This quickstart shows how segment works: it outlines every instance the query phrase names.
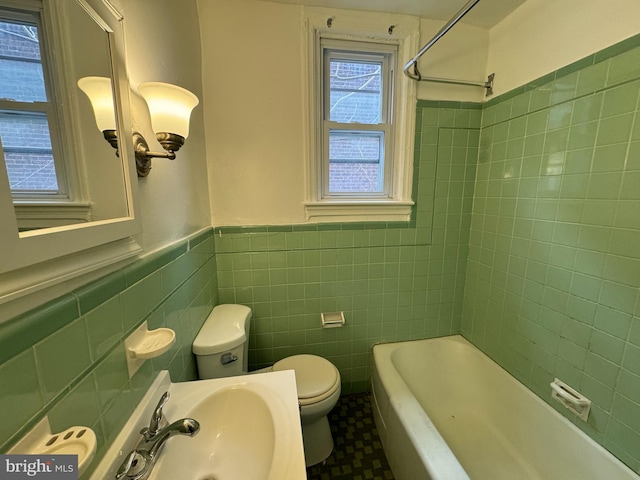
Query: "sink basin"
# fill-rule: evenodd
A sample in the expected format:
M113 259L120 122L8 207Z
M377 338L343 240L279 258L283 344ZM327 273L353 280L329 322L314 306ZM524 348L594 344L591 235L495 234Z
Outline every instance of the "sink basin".
M200 424L200 432L192 438L174 437L167 445L150 478L154 480L173 480L185 477L185 458L189 458L189 477L197 480L214 479L219 480L232 479L263 480L286 478L286 460L289 456L290 441L285 437L291 426L287 424L286 405L273 392L261 385L239 383L219 390L207 396L194 406L177 416L195 418ZM172 401L176 400L177 392L172 392Z
M132 417L140 410L140 418L124 427L122 434L128 433L123 445L113 451L115 458L107 468L98 468L90 480L111 478L123 458L117 452L125 454L136 446L140 429L148 424L152 408L164 391L170 391L170 399L163 410L169 422L188 417L198 420L201 430L193 437L176 435L167 441L148 480L306 480L297 395L293 371L285 371L182 383L150 389L145 398L149 397L151 407L138 408ZM102 462L108 462L111 449ZM117 438L112 448L119 444Z

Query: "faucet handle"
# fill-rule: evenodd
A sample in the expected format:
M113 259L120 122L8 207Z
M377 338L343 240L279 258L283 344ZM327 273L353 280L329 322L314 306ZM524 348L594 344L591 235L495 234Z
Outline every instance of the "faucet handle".
M161 397L153 413L151 418L149 427L145 427L139 432L146 437L144 438L148 440L157 434L160 430L167 422L163 414L163 409L165 405L168 401L170 396L169 392L167 390Z
M124 478L132 478L143 469L146 463L143 456L139 454L136 450L132 450L128 455L123 462L116 473L115 478L117 480Z

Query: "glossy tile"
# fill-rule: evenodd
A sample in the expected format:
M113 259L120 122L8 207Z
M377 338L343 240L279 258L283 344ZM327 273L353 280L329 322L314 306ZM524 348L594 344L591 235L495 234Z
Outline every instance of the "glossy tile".
M0 383L3 387L0 397L0 439L0 448L20 429L26 425L40 410L45 404L39 387L35 356L33 349L29 349L0 365Z
M87 369L91 366L91 358L87 330L83 317L59 330L34 346L42 396L47 402L60 393L66 388Z
M517 119L506 115L523 93L500 100L495 98L484 111L481 134L481 155L475 189L463 303L462 332L531 388L545 392L539 370L573 383L594 401L594 415L584 430L633 467L640 465L637 440L640 430L636 420L638 400L633 389L640 391L640 353L640 310L638 299L640 284L640 227L637 212L640 188L636 145L640 73L634 60L640 52L639 37L594 56L524 88L531 93L528 112L521 108ZM510 150L500 126L525 119L527 123L522 153L513 144ZM509 179L503 175L506 158L522 167L509 169ZM499 321L489 322L487 311L499 312ZM495 209L494 205L504 205L507 200L515 203L515 207ZM517 180L518 190L511 186Z

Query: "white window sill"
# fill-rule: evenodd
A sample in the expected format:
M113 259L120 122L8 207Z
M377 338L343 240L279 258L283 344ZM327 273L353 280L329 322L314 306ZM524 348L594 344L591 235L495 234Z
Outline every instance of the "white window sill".
M89 222L92 220L92 213L91 204L84 202L14 202L14 207L18 225L20 230L27 229L57 227Z
M305 211L307 220L313 223L370 222L375 221L398 222L405 222L410 220L413 201L394 201L372 200L370 201L339 201L305 202Z

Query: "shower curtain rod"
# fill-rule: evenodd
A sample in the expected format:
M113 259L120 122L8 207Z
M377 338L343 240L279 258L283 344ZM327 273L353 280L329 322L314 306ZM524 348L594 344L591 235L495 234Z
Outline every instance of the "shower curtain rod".
M419 58L428 50L477 4L481 0L471 0L433 37L404 67L404 73L410 78L417 81L421 81L469 86L478 86L486 89L486 96L490 96L493 92L493 86L494 74L490 74L486 82L481 82L430 77L423 77L419 71L417 63ZM409 70L413 67L413 71Z

